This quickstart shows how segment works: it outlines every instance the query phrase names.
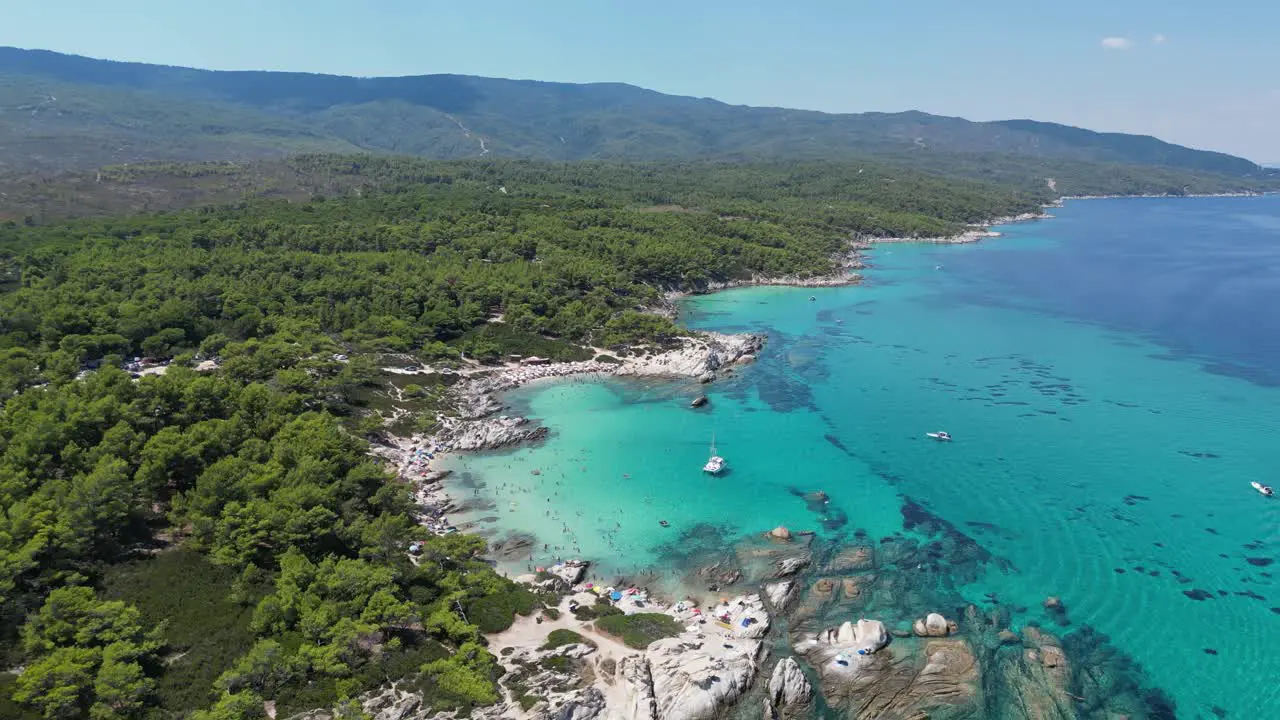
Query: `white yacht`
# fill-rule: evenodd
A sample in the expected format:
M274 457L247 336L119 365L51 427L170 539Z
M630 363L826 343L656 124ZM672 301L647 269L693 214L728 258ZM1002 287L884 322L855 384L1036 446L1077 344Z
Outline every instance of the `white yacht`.
M952 440L951 435L945 431L938 431L936 432L932 432L926 433L926 436L942 442L948 442Z
M710 456L703 468L704 472L716 475L723 471L726 464L726 460L717 454L713 435L710 452Z

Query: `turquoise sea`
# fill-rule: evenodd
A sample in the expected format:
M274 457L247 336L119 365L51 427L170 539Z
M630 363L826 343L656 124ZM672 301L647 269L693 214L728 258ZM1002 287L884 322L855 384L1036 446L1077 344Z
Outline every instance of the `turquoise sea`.
M1040 604L1049 594L1063 598L1072 629L1091 624L1143 667L1147 681L1175 699L1179 717L1280 718L1280 582L1280 499L1269 500L1250 489L1249 481L1280 482L1280 197L1069 201L1053 220L1003 227L1003 238L966 246L886 245L872 251L864 285L831 289L749 288L689 299L682 320L694 328L766 333L770 341L758 362L709 387L710 410L690 410L687 400L706 388L685 382L575 381L524 388L507 397L518 410L547 422L554 434L540 447L454 460L456 492L488 503L468 517L498 536L518 530L537 536L534 564L562 555L594 559L602 574L674 568L681 556L678 538L724 543L783 524L836 543L903 533L907 498L973 539L994 558L979 569L956 568L958 588L965 601L1014 608L1015 622L1046 622ZM717 479L700 473L713 434L732 471ZM814 512L799 495L821 489L831 504ZM950 430L954 444L933 443L925 431Z

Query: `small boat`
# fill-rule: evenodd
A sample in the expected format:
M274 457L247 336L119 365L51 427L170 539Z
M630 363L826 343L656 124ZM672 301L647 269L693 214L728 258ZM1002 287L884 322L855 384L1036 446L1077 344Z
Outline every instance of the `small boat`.
M702 407L708 403L708 398L704 395L700 395L693 399L690 405L694 408Z
M941 442L948 442L952 441L952 437L947 431L938 431L936 432L930 432L926 433L926 436Z
M660 526L665 528L669 526L669 522L665 520L660 520L659 522Z
M816 296L811 295L809 298L810 303L811 302L815 302L816 300Z
M703 467L703 472L716 475L723 471L726 464L726 460L717 454L713 435L710 452L710 457Z
M1255 481L1256 482L1251 482L1251 486L1260 493L1265 496L1270 497L1274 496L1274 489L1270 486L1263 485Z

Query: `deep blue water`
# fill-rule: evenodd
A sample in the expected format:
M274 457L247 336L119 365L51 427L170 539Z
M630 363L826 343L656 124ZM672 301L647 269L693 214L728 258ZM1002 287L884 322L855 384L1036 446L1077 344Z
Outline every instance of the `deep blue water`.
M1150 339L1174 355L1200 358L1208 369L1245 378L1258 384L1280 385L1280 195L1261 198L1136 199L1074 201L1047 225L1028 224L1003 228L1009 240L1049 236L1054 242L1030 245L997 241L983 245L981 251L945 255L945 269L961 278L953 297L973 302L1018 307L1094 322Z

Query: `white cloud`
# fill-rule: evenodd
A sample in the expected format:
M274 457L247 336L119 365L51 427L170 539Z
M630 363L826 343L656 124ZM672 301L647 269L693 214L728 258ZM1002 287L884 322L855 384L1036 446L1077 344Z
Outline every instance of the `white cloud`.
M1156 45L1162 45L1166 43L1168 39L1165 35L1157 33L1152 37L1152 43Z
M1117 50L1127 50L1132 48L1134 44L1131 39L1124 37L1104 37L1101 41L1101 46L1106 49Z

